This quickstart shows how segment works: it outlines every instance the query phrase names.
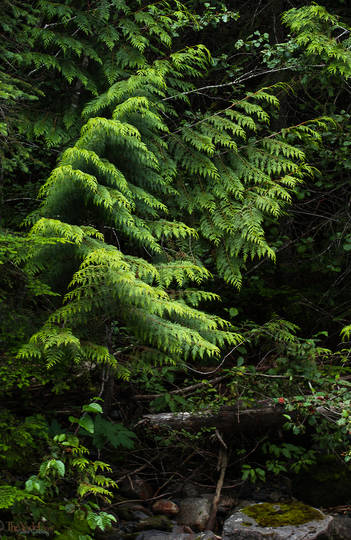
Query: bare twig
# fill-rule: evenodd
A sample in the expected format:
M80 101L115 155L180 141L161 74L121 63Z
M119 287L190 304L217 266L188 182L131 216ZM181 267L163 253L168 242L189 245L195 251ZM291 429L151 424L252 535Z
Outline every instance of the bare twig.
M154 495L156 497L163 488L167 485L168 485L171 480L176 476L181 476L179 473L175 472L167 479L167 481L162 484L157 490ZM184 464L188 462L197 452L195 451L193 451L184 461L182 465L184 466Z
M217 428L215 431L215 433L218 439L224 448L227 450L227 444L226 444L218 430Z
M227 373L226 374L207 381L203 381L184 388L175 390L168 392L171 395L182 395L187 394L197 389L207 385L212 385L216 384L220 382L231 374ZM145 400L155 399L165 394L160 393L158 394L139 394L134 396L134 399Z
M147 463L143 465L132 471L125 474L116 480L117 484L124 480L124 479L128 478L133 475L138 473L145 469L149 464Z
M225 476L226 471L228 464L228 456L227 449L222 445L219 450L218 463L218 468L220 472L219 478L216 487L216 491L212 501L210 516L206 526L207 530L213 530L215 523L217 512L218 505L220 498Z
M213 370L206 372L199 371L192 367L188 365L186 365L187 369L201 375L207 375L212 374L216 372L221 368L225 361L237 348L243 344L246 340L244 338L244 340L230 350L223 358L219 365Z
M217 88L221 88L236 85L253 78L269 74L271 73L285 71L294 69L290 66L286 67L276 68L257 71L250 71L227 83L208 85L203 87L197 88L187 91L182 92L162 99L162 101L166 101L171 99L175 99L179 97L200 92L200 91ZM308 65L307 67L325 67L325 64Z
M129 503L142 503L149 502L162 498L166 497L167 495L171 495L171 491L166 493L153 497L145 499L128 499L114 503L108 506L107 508L111 508L114 507ZM106 508L103 508L103 510L106 510Z
M36 198L26 197L21 197L17 198L14 198L5 200L2 202L7 203L16 201L25 200L32 200L37 201L37 199Z

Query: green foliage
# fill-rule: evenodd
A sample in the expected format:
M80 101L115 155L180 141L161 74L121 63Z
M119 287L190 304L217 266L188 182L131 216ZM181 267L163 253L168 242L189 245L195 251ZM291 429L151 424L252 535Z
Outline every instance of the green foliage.
M310 125L304 122L272 134L267 129L272 112L280 103L275 93L283 88L280 84L262 88L205 114L189 108L175 130L168 118L178 118L177 103L196 89L184 81L207 72L210 59L205 46L188 47L155 60L145 57L137 63L139 71L132 74L127 70L135 65L129 46L142 55L155 40L170 47L173 23L189 16L178 10L173 18L163 5L161 23L159 8L148 6L137 12L119 3L116 9L124 14L109 46L118 59L119 75L110 88L87 105L84 111L87 121L76 144L62 154L59 164L41 190L42 208L31 217L34 224L29 237L61 238L68 246L32 247L33 260L42 280L57 293L65 292L64 304L50 315L48 321L18 353L21 359L43 359L50 368L61 362L81 362L86 359L116 364L110 345L100 343L108 325L117 320L140 346L151 346L158 361L171 357L209 357L217 354L224 343L237 344L241 338L234 332L223 330L227 324L218 317L207 315L198 310L193 294L182 290L170 293L167 289L171 284L183 289L192 280L198 284L210 275L190 248L184 251L184 242L191 242L195 253L207 242L218 274L231 284L240 287L244 265L255 258L275 258L275 252L265 238L264 222L269 217L277 220L291 200L291 194L306 174L312 174L313 169L306 164L304 152L292 142L320 138L318 131L325 128L328 119L322 118ZM33 44L60 49L54 61L46 55L40 61L46 68L59 70L70 84L74 78L93 92L93 82L78 72L70 76L61 62L61 53L71 59L84 53L91 62L103 63L85 41L56 34L56 23L66 31L73 23L84 37L92 33L91 16L60 5L40 6L48 19L59 17L54 26L30 30ZM112 10L94 9L94 33L101 19L109 27ZM123 34L130 56L129 64L122 59L120 40ZM176 219L180 213L189 215L188 223L197 223L195 228ZM37 53L28 53L28 65L37 66ZM120 376L128 378L130 367L118 366ZM95 341L88 339L88 325L95 326ZM102 31L97 42L107 44L106 37ZM138 28L147 22L149 35ZM211 297L199 291L204 300Z
M252 467L252 466L248 464L244 464L242 467L242 480L244 481L248 480L252 483L256 483L257 480L264 481L266 480L266 474L264 470L260 467Z
M298 126L267 137L254 134L263 130L263 124L269 121L269 116L257 101L262 101L268 105L277 105L277 100L272 93L273 88L268 89L264 88L231 105L225 110L202 120L200 127L201 132L205 133L213 147L209 152L215 156L210 169L209 158L200 157L207 160L206 171L202 163L195 172L196 157L193 150L189 173L197 172L207 180L206 191L202 186L203 180L196 186L183 182L180 186L180 191L184 198L180 199L181 204L191 213L197 211L201 235L215 246L215 260L218 274L231 284L240 287L242 282L242 268L248 260L265 257L275 260L275 253L266 240L263 225L268 215L276 218L282 214L286 205L291 199L290 193L301 180L304 174L313 172L306 166L302 151L289 144L284 140L286 136L304 137L311 128L307 126ZM177 156L185 147L177 137ZM220 153L220 145L231 149ZM209 153L204 145L201 151ZM217 156L215 150L216 146L218 150Z
M36 501L40 502L42 500L40 498L23 490L17 488L13 486L5 485L0 485L0 509L6 509L12 507L15 503L23 501L23 500Z
M188 410L192 403L182 396L177 395L173 395L164 390L164 393L158 397L151 401L150 405L155 412L163 411L169 409L172 413L179 410Z
M316 453L314 449L307 450L303 447L294 445L290 443L284 443L279 446L268 442L265 442L262 447L263 453L274 459L268 459L265 464L267 471L276 475L290 471L297 473L307 469L316 463Z
M301 8L294 8L284 13L282 18L284 23L288 25L291 31L296 35L295 39L297 44L302 47L307 55L320 59L325 62L326 70L332 75L339 74L346 78L350 77L351 73L351 56L349 48L351 43L350 36L350 28L336 16L329 13L325 7L315 4L309 6L305 6Z
M3 465L3 471L7 471L14 472L20 470L27 470L28 464L28 459L35 460L37 455L44 450L46 444L48 439L48 427L44 417L40 415L29 416L22 420L18 418L5 409L1 411L0 420L0 460Z
M348 341L350 339L351 333L351 325L347 325L342 329L341 334L343 341Z
M65 239L52 236L51 238L43 237L40 233L30 236L14 233L0 228L0 316L1 320L0 331L1 350L3 354L0 368L1 386L0 396L8 396L10 392L17 388L27 388L33 384L45 384L51 379L58 389L65 374L56 371L54 376L49 375L45 366L31 359L29 354L26 361L16 357L20 343L26 343L37 328L48 317L54 297L59 296L58 292L53 291L50 286L38 277L38 273L42 268L41 263L33 258L37 249L46 249L56 245L62 246L68 243Z
M347 186L333 201L329 222L336 253L324 239L318 246L324 257L311 252L319 241L313 220L324 200L298 224L290 207L307 210L316 190L334 190L350 167L347 101L343 79L350 77L350 26L316 4L286 11L282 19L293 35L280 42L281 26L272 36L263 27L254 31L253 21L235 26L239 15L217 0L201 3L123 1L51 2L41 1L7 3L1 27L6 39L0 45L4 62L0 69L1 140L2 144L1 199L6 205L0 228L0 317L4 320L0 332L6 351L0 371L3 396L16 398L20 388L46 384L57 393L75 384L75 374L90 382L89 392L109 396L109 382L118 377L136 393L140 388L151 394L150 406L154 411L217 408L240 400L248 405L266 396L287 407L285 428L301 435L309 424L321 448L345 454L350 426L350 399L341 377L349 373L347 349L334 354L320 341L336 341L340 324L345 326L350 314L346 299L340 308L337 332L327 334L319 322L306 328L305 305L290 284L296 261L303 261L301 289L309 278L318 302L318 313L323 313L325 277L332 273L347 276L349 241L348 209L336 231L340 201L350 199ZM110 465L90 458L88 448L128 450L136 447L136 435L121 423L112 422L95 401L83 407L81 416L70 416L71 432L61 428L45 453L48 429L36 414L22 420L5 411L0 420L3 431L0 452L6 471L13 472L15 457L46 455L36 475L27 470L26 490L8 491L14 515L43 515L54 525L59 538L89 538L114 520L93 501L109 504L115 483L104 475ZM259 463L243 463L242 479L261 482L271 475L295 473L314 463L314 452L286 442L264 442ZM226 379L220 387L205 378L190 394L180 392L182 385L198 385L199 377L189 381L188 369L201 376L205 365ZM316 420L315 412L321 401L333 412L333 428ZM195 45L194 31L201 31L206 44ZM213 58L205 45L216 41ZM18 232L22 218L30 233ZM343 328L344 341L350 338L350 325ZM201 437L187 436L193 446ZM293 237L299 224L303 230L298 238ZM235 326L223 319L223 313L235 322ZM335 135L338 122L344 135ZM328 290L337 291L338 279ZM40 185L39 201L33 201ZM299 392L301 399L288 399ZM321 99L325 88L329 99Z
M45 518L47 525L54 528L58 537L77 539L84 533L87 539L93 538L92 534L96 529L103 530L111 525L116 519L113 515L100 510L95 501L101 499L104 503L110 502L112 495L112 489L117 487L115 482L110 478L105 476L104 472L111 472L111 467L102 461L89 459L89 452L76 433L61 433L52 437L50 453L40 465L39 472L29 477L25 483L25 491L7 486L0 487L0 493L7 497L6 509L11 507L15 520L18 515L23 519L28 515L37 518ZM98 403L93 402L83 407L81 419L71 419L86 431L91 432L90 427L87 422L88 416L87 412L101 415L101 408ZM77 492L72 494L72 484Z
M108 443L112 445L115 448L122 447L128 449L134 448L134 441L136 437L135 433L130 430L121 424L117 423L117 424L105 419L101 416L97 416L94 425L94 430L93 443L96 448L101 449Z
M70 416L69 419L71 423L76 423L79 427L83 429L82 433L93 437L93 445L100 450L108 443L111 444L114 448L121 447L132 449L134 446L135 433L131 431L122 424L115 423L102 417L102 407L97 403L92 402L88 405L84 405L82 408L83 413L84 413L80 419ZM97 415L94 419L88 414L88 411Z
M113 101L129 92L126 100L115 108L112 119L91 118L82 130L81 137L73 148L65 151L60 162L41 191L44 200L41 212L44 216L35 223L30 235L61 235L75 245L76 256L82 259L81 267L73 273L64 305L50 316L48 324L21 351L21 357L46 355L49 367L59 360L62 349L75 361L87 354L86 347L70 333L70 327L84 324L100 315L102 308L110 320L119 320L141 342L146 341L159 351L159 359L165 354L181 356L211 356L219 353L219 347L226 342L236 344L241 337L236 334L222 329L228 324L218 317L207 315L187 305L185 296L180 300L172 299L165 288L173 282L183 285L191 279L200 282L210 274L188 255L182 263L176 261L177 251L170 261L155 264L129 254L106 242L96 228L84 224L86 212L95 211L97 228L103 223L111 227L124 244L128 242L166 258L166 253L160 244L172 238L173 242L196 235L193 229L182 223L164 220L162 216L168 209L157 197L175 191L169 184L176 171L176 165L159 135L168 130L160 114L164 107L158 96L164 95L165 76L172 70L173 79L182 70L192 70L193 65L204 65L206 52L199 48L180 53L172 58L172 62L166 61L157 69L153 67L114 86ZM75 220L80 225L72 225L64 221L71 219L72 206L77 197L82 197L85 202ZM96 356L95 360L115 362L105 349L101 356ZM146 92L148 97L128 97L134 90ZM38 249L38 261L42 261L43 253ZM49 255L57 260L56 249ZM54 327L64 322L64 330ZM51 219L53 213L61 219ZM48 252L44 250L44 256L48 261Z
M0 73L2 88L1 97L5 104L8 122L3 125L3 135L7 141L7 136L17 132L32 138L43 137L49 146L55 146L76 136L80 125L81 93L84 99L100 92L116 81L129 75L131 70L143 67L146 62L145 51L161 46L169 47L174 24L187 24L189 16L180 3L169 5L165 2L140 6L138 2L96 2L87 9L76 1L66 3L40 1L35 6L25 1L19 5L6 2L6 14L0 23L7 38L1 44L1 54L4 63ZM39 106L28 113L19 107L22 101L36 100ZM67 89L64 98L55 101L55 92L63 86ZM17 146L24 148L19 141Z
M107 321L118 321L137 342L154 348L153 360L162 361L167 357L192 358L217 356L224 343L237 344L242 338L221 318L203 313L191 305L193 299L180 291L170 294L169 285L185 287L191 279L198 284L211 275L189 249L184 251L184 241L192 242L195 250L205 240L213 250L217 272L229 283L240 287L242 279L241 269L249 259L267 257L275 260L275 253L265 239L264 222L267 217L278 218L291 200L291 193L305 175L314 172L306 163L303 151L286 140L320 138L317 130L324 129L329 119L320 117L310 125L304 123L269 136L264 133L270 117L266 109L277 106L279 102L273 92L281 86L263 88L232 103L227 108L198 117L194 112L192 123L181 121L178 129L172 132L164 119L178 115L172 100L184 94L174 95L185 75L194 76L205 70L208 62L207 52L202 46L189 48L140 69L138 73L118 82L86 107L84 115L89 116L110 110L113 117L91 117L83 128L76 145L64 152L57 167L41 190L43 203L29 236L60 236L73 244L70 257L72 264L65 270L71 275L63 306L50 315L48 322L19 353L22 358L45 358L49 367L65 358L76 362L88 357L86 327L95 322L95 333L101 340ZM37 264L51 266L54 259L58 270L62 256L66 259L66 252L54 249L36 251ZM94 361L115 363L114 356L96 341ZM174 218L185 210L198 225L197 230ZM108 243L105 228L112 228L116 245ZM166 195L172 200L169 208L163 201ZM119 376L128 377L128 370L122 368ZM173 209L173 220L163 219ZM141 250L149 256L134 256ZM99 324L102 310L105 324ZM73 262L81 259L78 270Z

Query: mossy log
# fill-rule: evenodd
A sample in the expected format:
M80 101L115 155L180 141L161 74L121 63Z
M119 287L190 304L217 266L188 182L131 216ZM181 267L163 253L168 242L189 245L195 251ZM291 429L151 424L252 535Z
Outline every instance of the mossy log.
M280 428L287 420L286 415L290 416L292 420L296 419L298 415L296 411L287 411L284 406L275 403L271 400L256 402L255 406L249 408L241 403L231 406L226 406L216 410L209 409L199 412L161 413L144 415L142 419L138 424L147 425L155 430L166 428L173 430L179 430L184 429L188 431L195 432L203 428L215 427L221 432L227 432L234 431L238 432L263 431L269 428ZM318 407L314 412L323 414L324 407Z

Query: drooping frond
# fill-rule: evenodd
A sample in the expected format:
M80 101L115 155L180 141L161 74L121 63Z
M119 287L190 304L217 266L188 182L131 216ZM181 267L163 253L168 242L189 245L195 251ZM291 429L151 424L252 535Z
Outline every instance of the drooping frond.
M350 34L351 28L340 22L338 17L329 13L325 7L315 4L291 9L283 14L282 18L283 22L287 25L295 36L296 43L302 47L305 54L312 57L316 57L324 61L328 72L333 75L337 74L349 79L351 75L351 39ZM339 36L347 33L347 38L339 41Z
M240 289L246 264L253 259L268 258L275 261L275 253L265 236L266 219L278 219L290 202L294 189L312 169L306 164L304 152L291 141L317 136L328 120L323 118L267 135L271 111L279 106L275 86L263 88L210 113L191 115L192 120L180 119L176 130L171 127L178 114L175 104L181 98L182 78L198 75L208 61L206 49L193 47L143 66L137 73L119 80L86 107L85 114L87 120L75 145L66 150L40 193L42 199L41 216L34 225L31 234L49 238L62 237L72 248L49 256L63 258L70 273L63 304L50 315L47 324L20 354L45 358L50 367L64 357L78 362L85 358L115 365L116 359L109 349L89 340L88 325L93 324L101 339L106 324L117 322L132 339L136 348L151 347L153 361L172 362L177 358L217 356L225 344L238 344L242 339L221 319L199 310L200 302L218 299L216 295L190 288L192 283L198 285L212 276L193 254L192 246L203 246L220 277ZM142 54L145 44L132 23L126 34L127 40ZM129 367L120 365L121 376L129 377ZM49 253L38 249L37 261ZM54 340L48 341L47 330L53 332Z

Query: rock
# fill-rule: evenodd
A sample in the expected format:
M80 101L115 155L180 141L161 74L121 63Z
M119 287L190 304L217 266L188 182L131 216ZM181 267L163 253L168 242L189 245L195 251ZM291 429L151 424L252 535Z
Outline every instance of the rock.
M290 500L292 496L292 488L291 481L286 478L279 477L279 481L271 481L262 483L258 482L255 485L247 481L241 486L238 494L240 499L249 499L250 501L263 502L276 502L284 500Z
M350 540L351 536L351 517L344 515L338 515L333 517L333 521L331 527L331 531L330 538L333 540Z
M112 531L104 532L96 532L95 535L96 540L123 540L124 536L122 532L118 530L116 532Z
M239 501L237 497L225 495L222 495L219 501L217 512L224 513L234 509L238 505Z
M155 531L147 531L142 533L137 536L136 540L215 540L218 538L215 534L210 531L201 533L196 533L191 534L185 533L165 533L161 531L153 530Z
M225 521L223 529L223 540L305 540L326 539L330 538L331 524L333 520L332 516L326 516L319 511L300 502L281 502L276 504L268 503L262 503L251 505L237 511Z
M179 513L176 519L178 524L187 525L196 530L200 531L204 531L210 515L211 504L208 498L196 497L189 497L181 501L179 507Z
M164 499L160 499L153 504L152 509L154 513L160 514L171 515L175 515L179 513L179 507L173 502L169 500Z
M149 531L145 531L140 533L136 538L136 540L169 540L171 533L166 533L163 531L151 530ZM181 538L181 535L179 535L179 538Z
M132 512L132 516L133 520L144 520L149 518L149 515L144 512L145 511L136 510Z
M125 507L118 509L117 513L120 520L129 521L133 519L133 513L129 508Z
M182 489L183 496L190 498L199 497L200 495L200 493L197 487L192 483L188 481L183 484Z
M146 519L140 521L137 525L135 529L139 531L155 529L162 531L172 531L173 525L171 521L167 517L163 515L159 515L157 516L153 516Z
M137 520L146 518L152 515L150 511L142 505L131 502L126 502L118 507L117 513L120 520L129 521L135 519ZM141 513L145 516L142 518Z
M133 498L145 500L151 498L153 495L153 490L151 486L144 480L138 475L134 475L125 479L119 484L120 492L130 498Z
M184 533L193 533L193 532L190 527L184 526L175 525L172 529L172 534L178 534L178 536Z

